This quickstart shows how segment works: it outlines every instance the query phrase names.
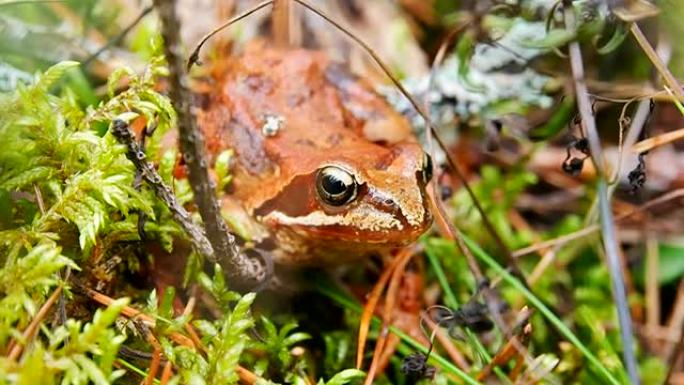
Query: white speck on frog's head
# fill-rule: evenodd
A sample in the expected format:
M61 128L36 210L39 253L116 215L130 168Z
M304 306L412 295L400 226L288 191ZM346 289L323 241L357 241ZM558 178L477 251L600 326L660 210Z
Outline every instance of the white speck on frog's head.
M265 136L270 137L274 136L284 127L285 123L285 118L279 115L273 114L265 114L263 120L264 118L264 123L262 127L262 132Z

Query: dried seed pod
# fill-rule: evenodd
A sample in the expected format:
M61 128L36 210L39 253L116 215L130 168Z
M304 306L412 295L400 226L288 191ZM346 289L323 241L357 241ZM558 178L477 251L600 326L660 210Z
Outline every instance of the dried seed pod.
M401 372L412 379L431 378L435 375L435 368L427 364L428 357L424 354L420 352L415 352L403 358L401 368Z
M646 181L646 175L645 171L646 169L645 158L645 154L641 153L638 157L638 163L636 167L628 174L629 183L632 188L631 193L634 194L644 186Z
M583 163L586 158L583 159L577 158L566 159L562 165L562 170L566 173L572 176L576 176L580 175L583 168Z

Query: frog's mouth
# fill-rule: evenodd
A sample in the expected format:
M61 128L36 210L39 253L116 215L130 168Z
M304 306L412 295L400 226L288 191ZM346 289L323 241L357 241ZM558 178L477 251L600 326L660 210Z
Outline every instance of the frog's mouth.
M419 222L411 221L403 215L402 210L394 203L384 200L378 204L376 197L366 193L361 200L352 207L342 210L328 212L319 208L302 215L292 216L282 211L274 210L261 217L261 221L273 230L278 231L287 228L291 234L296 235L303 242L330 242L336 245L347 244L354 247L365 244L375 248L381 245L388 247L402 246L414 241L427 230L432 221L430 213L425 206Z

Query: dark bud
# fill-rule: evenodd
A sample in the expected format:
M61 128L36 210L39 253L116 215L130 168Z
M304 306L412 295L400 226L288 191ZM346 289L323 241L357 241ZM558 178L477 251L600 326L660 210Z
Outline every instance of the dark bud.
M581 138L576 141L574 145L575 149L587 155L589 154L589 143L587 138Z
M638 164L628 175L629 184L632 188L631 192L634 194L644 186L646 181L646 175L645 171L646 167L644 154L640 154L638 158Z
M490 287L490 283L489 279L482 277L477 283L477 291L478 293Z
M494 328L494 324L492 320L483 317L473 320L467 324L468 328L474 332L479 334L484 333L490 331Z
M567 174L573 176L577 176L581 173L583 166L584 159L573 158L563 162L562 166L562 170Z
M476 333L483 333L492 330L494 326L493 322L489 317L489 310L486 304L475 301L469 301L463 305L460 309L454 312L458 324L469 328Z
M412 379L431 378L435 375L435 368L431 366L427 365L427 358L424 354L419 352L416 352L404 357L401 367L401 372Z

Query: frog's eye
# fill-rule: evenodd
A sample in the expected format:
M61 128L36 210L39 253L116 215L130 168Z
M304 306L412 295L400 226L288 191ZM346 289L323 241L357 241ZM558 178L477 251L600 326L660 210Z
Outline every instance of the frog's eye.
M352 174L336 166L326 166L318 171L316 183L317 192L319 196L324 202L333 206L339 206L344 205L354 200L357 194L357 183Z
M420 172L421 178L423 183L428 184L431 179L433 175L433 163L431 158L429 154L425 153L424 154L422 165L422 168Z

